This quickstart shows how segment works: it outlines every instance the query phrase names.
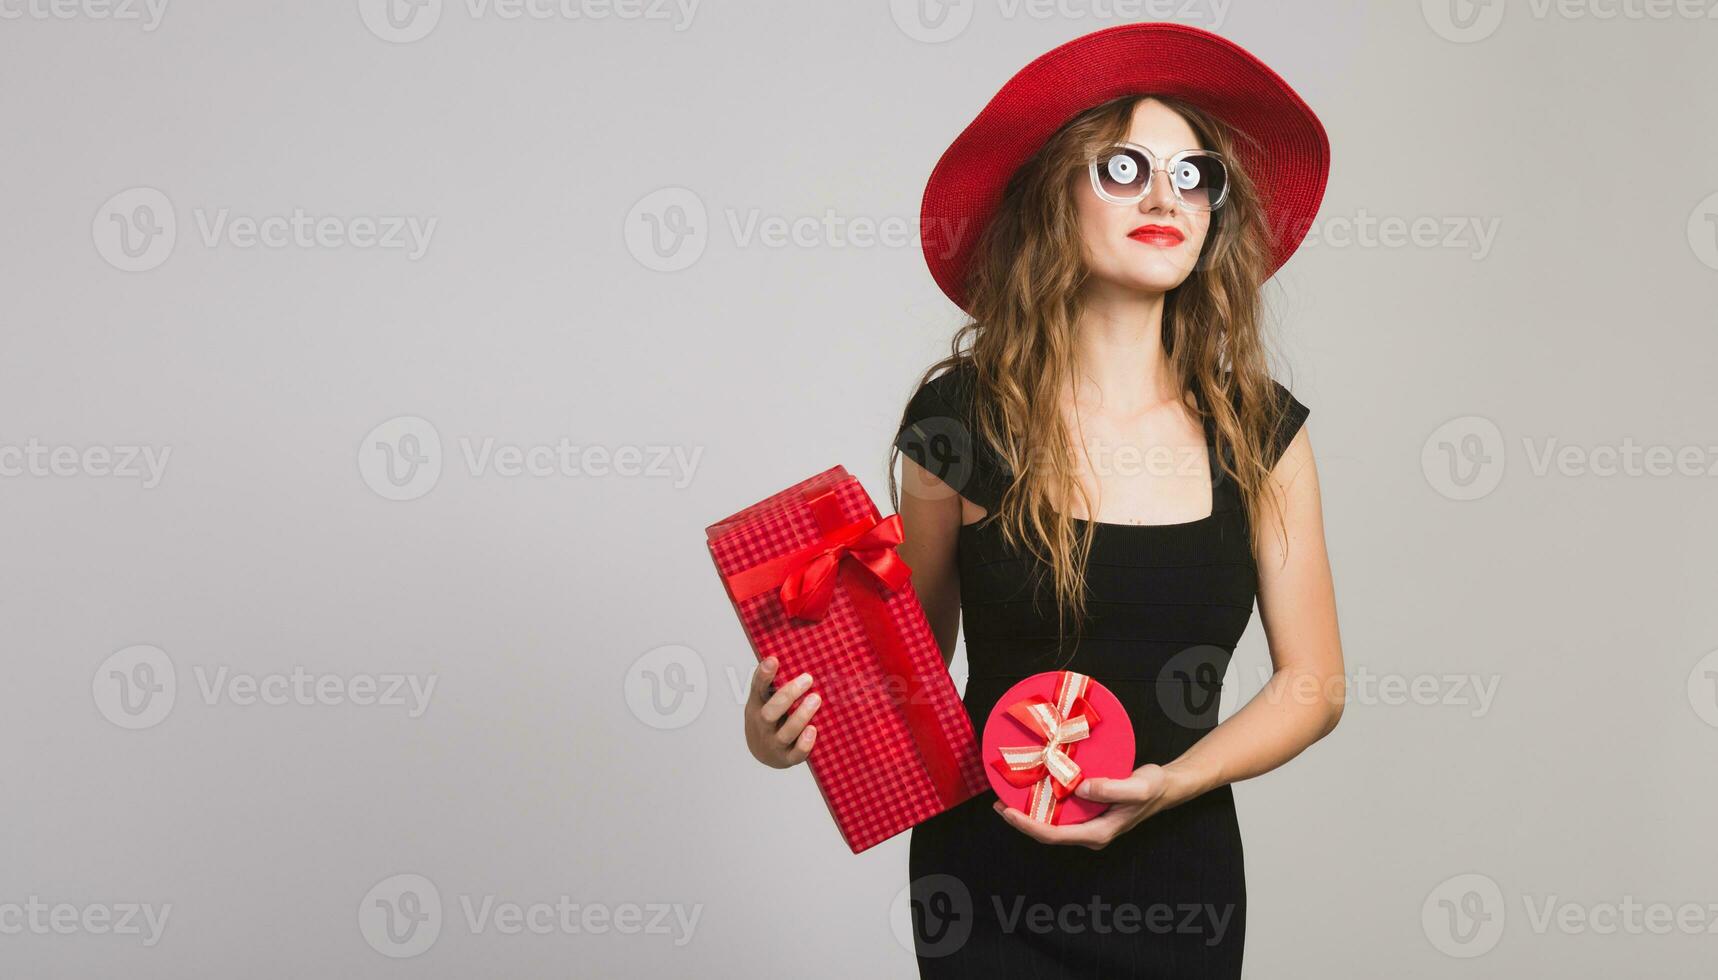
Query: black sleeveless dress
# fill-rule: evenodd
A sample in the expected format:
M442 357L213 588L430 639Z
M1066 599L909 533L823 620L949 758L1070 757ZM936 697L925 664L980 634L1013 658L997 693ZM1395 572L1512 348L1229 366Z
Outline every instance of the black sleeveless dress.
M1225 786L1147 819L1098 852L1075 845L1043 845L1008 825L992 808L995 793L981 795L914 828L910 838L909 869L916 950L921 977L998 978L1104 977L1239 978L1247 912L1242 846L1232 792ZM1033 589L1030 560L1007 550L995 522L988 518L959 529L958 554L962 615L970 672L963 701L977 733L1006 689L1029 674L1056 669L1080 670L1110 688L1126 708L1136 734L1136 765L1171 763L1216 724L1223 677L1230 657L1252 614L1258 583L1241 496L1208 449L1214 511L1204 519L1172 525L1098 524L1088 570L1088 618L1078 649L1058 648L1056 613L1048 581ZM975 435L972 410L973 370L968 362L929 381L912 398L896 442L903 453L994 516L1010 476L1000 458ZM1276 384L1284 420L1266 442L1273 463L1304 422L1309 410Z

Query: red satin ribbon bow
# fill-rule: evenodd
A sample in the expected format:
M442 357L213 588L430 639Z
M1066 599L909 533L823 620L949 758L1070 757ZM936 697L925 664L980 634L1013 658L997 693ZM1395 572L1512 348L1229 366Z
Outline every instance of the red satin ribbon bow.
M836 576L842 557L850 556L888 591L897 590L910 580L910 571L895 549L904 541L903 523L898 513L873 524L863 521L847 525L825 538L825 545L788 573L781 586L781 595L784 608L790 617L817 620L824 618L834 594Z
M729 580L737 602L778 586L783 607L790 617L819 621L826 616L834 594L842 558L855 558L856 566L888 591L896 591L910 582L911 570L894 549L904 541L904 529L899 513L875 522L862 519L826 532L818 543L746 570Z
M1007 713L1044 740L1043 744L998 748L1001 758L992 763L1012 786L1033 786L1026 813L1029 818L1044 823L1053 823L1060 801L1070 794L1084 778L1080 767L1071 754L1074 744L1090 736L1092 727L1102 719L1084 697L1091 679L1086 675L1071 671L1060 671L1055 701L1034 694L1008 706Z

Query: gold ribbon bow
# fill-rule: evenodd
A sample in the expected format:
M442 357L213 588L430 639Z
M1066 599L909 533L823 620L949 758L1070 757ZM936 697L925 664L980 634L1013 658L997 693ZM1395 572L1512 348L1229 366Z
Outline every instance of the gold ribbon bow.
M1087 675L1071 671L1059 671L1055 701L1036 695L1015 701L1006 712L1044 740L1041 745L999 747L1000 759L992 763L1012 786L1032 786L1027 813L1028 818L1043 823L1053 823L1060 801L1072 792L1083 779L1083 774L1071 751L1077 743L1089 737L1093 726L1102 720L1084 697L1091 681Z

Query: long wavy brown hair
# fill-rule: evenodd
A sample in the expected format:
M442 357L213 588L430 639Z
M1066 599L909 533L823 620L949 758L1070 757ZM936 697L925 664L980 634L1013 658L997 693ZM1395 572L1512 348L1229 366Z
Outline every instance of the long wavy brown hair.
M1154 98L1184 117L1204 147L1228 161L1230 187L1223 206L1213 212L1203 251L1188 279L1165 295L1162 342L1173 373L1197 404L1201 422L1212 425L1220 468L1214 480L1233 479L1240 490L1251 529L1261 528L1267 505L1281 514L1281 502L1271 488L1265 441L1281 422L1264 348L1261 289L1270 268L1271 236L1259 190L1240 164L1239 141L1245 137L1205 111L1176 98L1142 94L1119 97L1090 108L1065 123L1010 179L995 215L978 240L965 287L971 320L956 330L949 355L926 369L919 386L945 371L971 364L976 373L975 418L979 439L994 449L1015 475L991 519L999 522L1007 545L1035 556L1040 578L1048 568L1065 639L1070 615L1076 639L1086 614L1085 568L1096 526L1094 509L1076 470L1075 441L1060 407L1075 378L1075 342L1082 287L1088 279L1074 197L1074 179L1101 148L1127 138L1136 104ZM1077 498L1091 516L1080 529L1056 503ZM897 447L889 455L890 501L898 510Z

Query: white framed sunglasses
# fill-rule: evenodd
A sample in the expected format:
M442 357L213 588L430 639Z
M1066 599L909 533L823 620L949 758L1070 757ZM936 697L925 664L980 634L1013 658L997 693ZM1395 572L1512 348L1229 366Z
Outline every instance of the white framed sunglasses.
M1209 150L1191 149L1178 151L1160 167L1155 156L1145 146L1123 141L1106 148L1094 156L1088 167L1093 189L1103 200L1122 205L1135 204L1149 194L1155 174L1160 169L1170 176L1175 198L1185 209L1210 212L1221 206L1226 198L1229 185L1227 167L1221 156Z

